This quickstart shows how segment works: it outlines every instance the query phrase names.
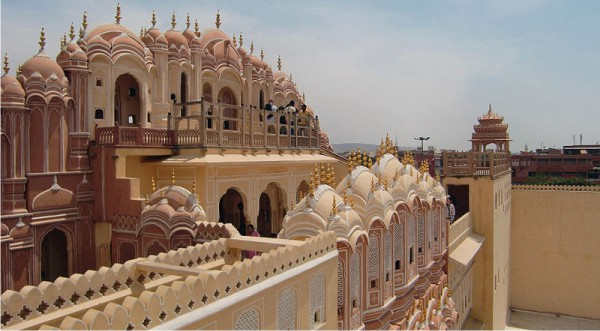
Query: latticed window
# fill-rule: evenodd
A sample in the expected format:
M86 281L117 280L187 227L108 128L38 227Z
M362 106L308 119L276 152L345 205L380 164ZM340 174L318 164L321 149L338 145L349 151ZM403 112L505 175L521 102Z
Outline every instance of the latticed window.
M325 278L323 274L320 274L315 276L311 279L309 291L310 300L311 306L309 319L309 324L313 327L317 326L325 321L325 304L324 300L325 286Z
M338 259L337 270L337 279L338 295L337 299L338 309L343 309L344 305L345 292L344 279L345 279L344 274L344 266L343 261L339 260Z
M404 263L404 224L402 223L400 224L393 224L393 235L394 239L393 243L394 247L394 259L396 262L396 270L401 270L402 266Z
M425 219L424 215L421 211L418 215L417 221L417 225L418 239L417 246L418 254L420 255L424 253L425 233Z
M260 316L258 311L254 308L250 308L239 315L235 323L234 328L237 330L260 330Z
M369 234L369 244L368 267L368 277L370 282L379 278L379 245L378 236L374 233Z
M392 236L390 232L391 231L386 231L384 235L384 268L386 275L386 281L390 281L392 277L392 264L393 266L392 257Z
M297 309L296 300L296 291L292 288L286 288L280 293L278 305L278 324L277 328L281 330L296 330L296 313Z

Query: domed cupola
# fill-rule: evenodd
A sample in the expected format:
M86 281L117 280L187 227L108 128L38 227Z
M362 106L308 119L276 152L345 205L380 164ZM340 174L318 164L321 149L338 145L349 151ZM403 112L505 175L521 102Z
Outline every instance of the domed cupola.
M1 78L1 98L2 108L17 107L23 107L25 99L25 92L20 82L14 76L7 74L9 73L8 60L8 56L5 55L3 65L3 74Z
M87 56L86 54L77 43L74 42L75 35L74 30L73 24L71 24L69 35L70 39L70 43L66 43L66 37L61 44L61 50L57 57L57 63L64 69L74 68L83 69L87 68Z
M127 54L133 55L139 57L140 61L149 67L154 64L148 61L145 43L141 40L139 36L135 34L121 24L120 5L117 5L117 9L114 24L103 24L93 29L90 33L86 35L85 40L88 46L87 54L90 59L97 54L101 54L110 58L114 61L122 55Z
M25 87L26 90L34 89L44 91L55 91L63 94L65 88L68 86L68 81L64 74L63 69L59 66L57 62L44 53L45 41L45 30L42 28L39 41L40 49L38 53L23 64L21 73L19 78Z
M187 38L179 31L175 30L176 26L176 18L175 13L173 13L171 23L172 28L170 30L166 31L164 35L167 41L168 45L169 56L169 60L173 60L190 59L191 54Z
M144 31L143 35L142 40L148 48L149 47L152 51L158 50L162 50L163 51L167 49L168 42L164 35L156 26L157 20L155 11L153 11L151 21L151 28L145 31Z
M201 51L201 44L200 37L201 33L199 30L199 25L196 19L194 26L194 32L190 28L191 23L189 13L186 18L186 28L182 33L188 42L188 44L192 53L199 52Z

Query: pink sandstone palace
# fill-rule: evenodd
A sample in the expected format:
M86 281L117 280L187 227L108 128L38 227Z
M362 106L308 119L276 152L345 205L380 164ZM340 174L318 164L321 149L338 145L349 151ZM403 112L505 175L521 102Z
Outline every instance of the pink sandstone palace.
M263 50L257 58L252 42L247 51L242 35L230 36L221 30L221 16L217 14L216 27L202 31L187 17L184 31L177 30L175 13L171 19L172 29L160 32L153 13L150 27L135 34L123 25L119 6L113 22L89 30L85 13L77 37L73 26L61 42L61 49L55 60L44 52L46 31L42 28L38 52L10 75L6 57L1 84L2 147L1 274L3 328L34 329L192 329L443 329L459 327L460 316L448 286L449 224L446 215L446 191L438 179L432 178L426 163L417 166L409 153L400 158L389 137L382 141L375 159L355 151L346 159L334 154L317 118L278 59L277 72L264 62ZM253 225L260 237L247 227Z

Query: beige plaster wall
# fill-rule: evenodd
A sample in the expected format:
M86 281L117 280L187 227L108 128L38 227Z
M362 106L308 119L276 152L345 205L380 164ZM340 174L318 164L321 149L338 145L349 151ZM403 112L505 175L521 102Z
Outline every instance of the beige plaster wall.
M486 329L505 329L508 309L508 275L510 255L510 192L511 178L509 173L494 179L488 176L476 177L446 177L443 182L447 190L447 185L469 185L469 205L472 222L472 231L484 236L485 240L473 264L471 272L473 277L471 290L472 296L472 306L471 313L473 317L483 322Z
M511 270L510 301L511 307L537 311L559 313L590 318L600 318L600 241L597 236L600 231L600 192L576 192L565 190L544 191L538 190L523 190L513 189L512 193L513 197L511 243Z
M298 330L309 329L317 329L330 330L337 329L337 313L335 309L337 300L337 258L327 261L282 283L277 284L266 291L262 291L255 295L245 298L234 305L218 311L212 315L185 326L185 329L210 329L233 330L238 316L246 310L254 308L259 312L260 320L260 329L278 329L277 323L278 319L278 303L281 292L286 289L291 288L296 292L296 325ZM312 278L319 275L323 275L325 279L325 287L323 295L325 308L325 319L314 328L311 324L312 317L309 311L311 306L310 297L310 283Z

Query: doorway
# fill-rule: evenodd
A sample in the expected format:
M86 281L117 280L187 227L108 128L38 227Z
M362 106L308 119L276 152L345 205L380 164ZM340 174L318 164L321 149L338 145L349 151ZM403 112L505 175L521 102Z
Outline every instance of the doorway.
M57 229L54 229L47 234L42 242L41 253L42 251L41 266L41 281L48 281L52 282L59 277L68 277L68 263L69 261L67 243L67 238L64 232Z

